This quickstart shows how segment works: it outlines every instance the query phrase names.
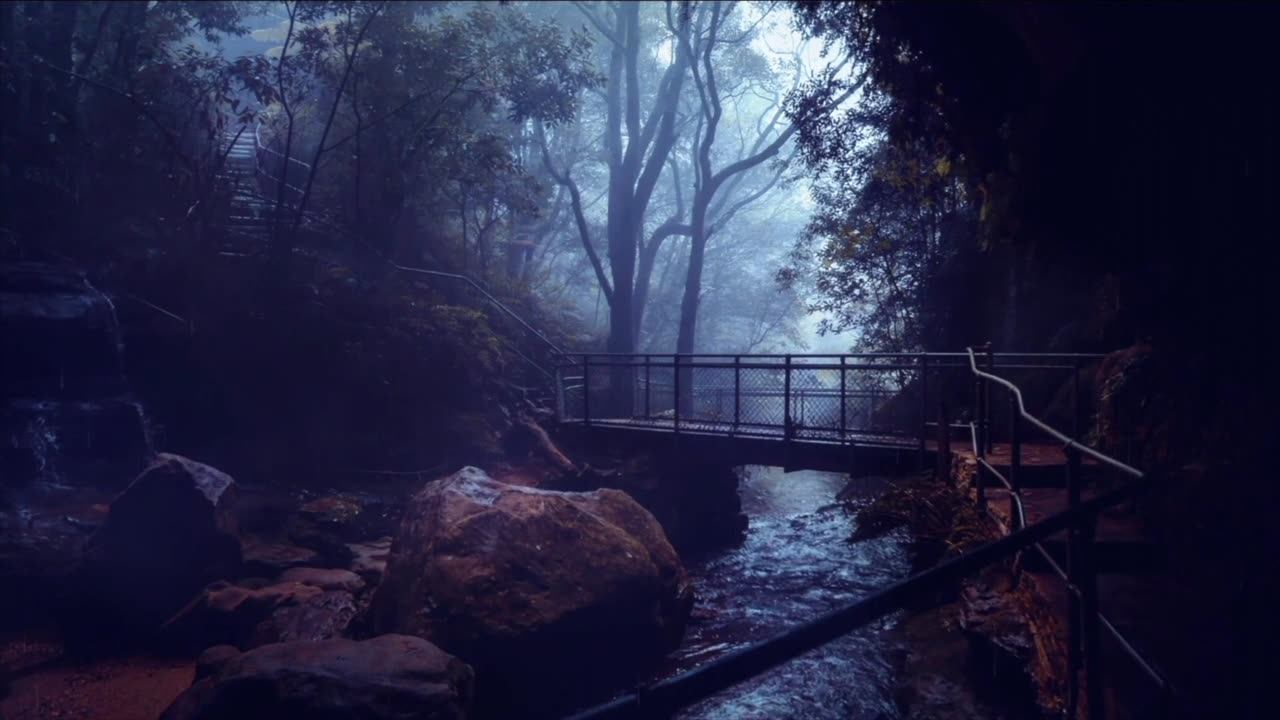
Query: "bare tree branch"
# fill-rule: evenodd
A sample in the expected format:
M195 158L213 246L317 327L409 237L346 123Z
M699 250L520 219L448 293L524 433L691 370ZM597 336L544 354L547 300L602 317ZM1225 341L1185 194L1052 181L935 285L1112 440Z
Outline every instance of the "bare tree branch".
M549 151L544 129L538 123L536 133L544 166L553 179L568 190L570 194L571 204L581 241L590 261L600 287L608 302L612 305L614 295L612 286L604 270L603 265L593 243L583 209L579 188L570 176L568 168L563 173L556 170Z

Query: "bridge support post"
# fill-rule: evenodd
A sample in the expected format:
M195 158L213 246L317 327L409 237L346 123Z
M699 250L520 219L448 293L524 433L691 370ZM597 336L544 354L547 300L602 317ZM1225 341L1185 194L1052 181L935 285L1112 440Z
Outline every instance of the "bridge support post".
M741 356L735 356L734 361L734 417L731 431L731 435L737 432L740 420L741 379Z
M652 419L651 410L651 356L645 355L645 384L644 407L646 420Z
M784 367L784 441L790 443L793 433L793 423L791 409L791 373L792 359L791 355L786 355Z
M845 441L847 430L846 408L847 404L847 371L845 367L846 362L846 358L843 354L840 358L840 416L839 420L840 424L840 439L842 443Z
M674 396L673 411L673 429L674 433L678 434L680 425L681 387L680 358L678 353L673 356L673 392Z

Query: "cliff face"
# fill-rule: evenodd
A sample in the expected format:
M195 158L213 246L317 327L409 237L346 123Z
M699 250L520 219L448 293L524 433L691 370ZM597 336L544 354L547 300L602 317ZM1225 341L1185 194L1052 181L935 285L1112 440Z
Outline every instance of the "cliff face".
M1100 367L1095 437L1102 447L1158 475L1161 486L1144 510L1166 542L1171 571L1186 594L1162 611L1199 669L1186 689L1216 714L1250 718L1261 713L1259 665L1275 623L1259 598L1276 597L1279 495L1264 463L1275 381L1268 350L1274 337L1268 239L1275 238L1280 88L1267 74L1265 28L1274 27L1276 8L1090 5L1056 6L1012 5L972 11L1014 41L1008 73L1034 76L1030 89L998 112L1000 145L979 161L979 180L990 190L986 229L995 249L976 259L968 294L957 293L954 302L980 302L982 310L973 325L998 348L1050 350L1123 350ZM1056 15L1054 30L1039 21L1047 11Z

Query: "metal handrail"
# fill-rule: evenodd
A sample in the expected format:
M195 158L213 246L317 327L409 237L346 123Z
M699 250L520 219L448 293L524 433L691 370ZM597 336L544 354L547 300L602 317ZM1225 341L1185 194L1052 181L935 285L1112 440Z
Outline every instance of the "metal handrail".
M263 143L260 135L261 123L255 123L254 134L256 148L260 151L264 151L273 154L286 160L302 166L310 170L312 166L308 163L284 154L268 146Z
M976 460L990 473L999 480L1011 492L1010 496L1017 502L1018 528L1025 527L1026 523L1025 509L1020 495L1007 478L992 465L983 458L978 448L977 422L970 422L968 426L971 432L972 447Z
M1141 471L1079 442L1028 412L1020 389L1007 379L979 369L974 349L970 346L967 351L970 369L975 376L1006 388L1016 402L1019 419L1026 421L1051 437L1062 442L1064 454L1068 454L1069 471L1072 466L1071 451L1086 455L1129 476L1132 480L1129 486L1149 483L1149 478ZM1118 644L1124 652L1153 683L1166 698L1176 692L1172 683L1156 668L1154 663L1142 655L1133 644L1095 605L1092 610L1100 625ZM984 470L999 480L1009 490L1009 496L1016 505L1020 526L1025 528L1026 516L1020 491L983 456L978 427L987 420L981 419L969 424L974 456L980 466L979 475ZM1069 569L1063 569L1039 542L1032 545L1045 560L1055 575L1065 582L1069 593L1077 600L1084 601L1085 594L1072 577ZM989 400L984 405L980 398L979 405L985 407L986 413L990 413ZM1016 445L1011 448L1011 453L1021 453ZM1018 458L1011 456L1011 462L1016 462Z
M1140 479L1145 476L1142 472L1122 462L1080 443L1031 414L1026 409L1022 394L1017 386L1005 379L978 369L975 355L971 346L967 351L971 371L977 376L1002 386L1009 390L1016 399L1020 417L1064 444L1064 452L1074 449L1100 462L1115 468L1135 479Z

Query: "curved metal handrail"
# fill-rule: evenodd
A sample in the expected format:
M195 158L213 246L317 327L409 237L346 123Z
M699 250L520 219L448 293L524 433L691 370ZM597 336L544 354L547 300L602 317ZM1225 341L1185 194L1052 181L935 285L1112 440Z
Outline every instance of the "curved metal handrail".
M1016 502L1018 518L1018 528L1026 527L1026 516L1022 498L1005 476L996 470L981 454L978 447L977 430L977 422L970 422L969 426L971 433L972 449L975 457L980 464L1003 484L1010 493L1010 495Z
M310 164L287 155L273 149L263 143L260 135L261 123L255 123L254 132L255 143L258 150L267 152L304 167L310 170L311 166Z
M1109 465L1136 479L1144 478L1144 473L1124 463L1081 443L1036 417L1027 411L1020 389L1010 381L978 369L976 358L973 348L969 347L967 351L971 371L977 376L1002 386L1009 390L1016 399L1019 416L1052 437L1064 443L1064 450L1074 449L1093 458L1099 462Z
M1079 442L1028 412L1020 388L1006 379L978 369L974 348L966 347L971 372L978 377L1006 388L1016 400L1019 418L1028 422L1053 438L1062 441L1064 452L1075 450L1117 470L1133 478L1128 487L1147 487L1150 479L1141 471ZM1097 616L1101 625L1123 650L1166 696L1176 692L1173 684L1152 662L1142 655L1128 638L1098 609ZM979 448L977 422L970 422L972 446L975 458L980 465L979 472L984 469L998 479L1007 489L1017 508L1019 529L1027 528L1025 511L1020 492L984 458ZM1030 544L1046 561L1055 574L1067 584L1068 591L1078 598L1082 598L1082 592L1074 583L1069 573L1060 566L1038 541Z

